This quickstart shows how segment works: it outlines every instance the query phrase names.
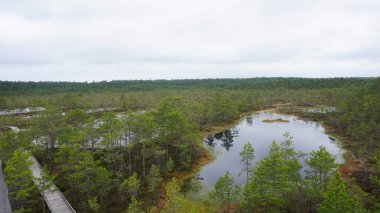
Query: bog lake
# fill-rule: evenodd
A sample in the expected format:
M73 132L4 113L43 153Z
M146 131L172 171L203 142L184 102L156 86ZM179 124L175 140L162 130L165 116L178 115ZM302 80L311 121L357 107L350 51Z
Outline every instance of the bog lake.
M216 181L228 171L234 176L235 183L241 185L245 182L245 175L237 175L243 170L244 164L239 160L241 159L239 154L242 150L245 143L250 142L255 150L255 158L252 162L253 166L267 155L270 146L273 140L280 144L286 138L282 135L287 131L293 138L293 143L295 151L306 153L316 150L321 146L326 147L327 151L336 156L336 163L343 163L343 151L339 146L339 141L335 138L326 134L322 125L317 122L298 119L297 116L280 114L271 112L261 112L245 116L240 122L233 127L229 129L215 134L209 135L204 138L204 145L214 156L214 160L202 167L196 175L201 181L204 191L208 191L212 188ZM300 170L303 175L307 168L301 156L300 161L304 167ZM281 122L264 122L267 121L274 121L276 120Z

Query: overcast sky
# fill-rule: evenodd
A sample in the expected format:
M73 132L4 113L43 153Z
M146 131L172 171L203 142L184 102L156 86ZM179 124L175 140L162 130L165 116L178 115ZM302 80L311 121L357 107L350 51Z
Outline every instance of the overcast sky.
M40 0L36 1L24 0L0 0L0 80L48 81L93 81L120 79L176 79L199 78L228 78L278 76L322 77L349 76L380 76L380 0L191 0L187 1L171 0L106 0Z

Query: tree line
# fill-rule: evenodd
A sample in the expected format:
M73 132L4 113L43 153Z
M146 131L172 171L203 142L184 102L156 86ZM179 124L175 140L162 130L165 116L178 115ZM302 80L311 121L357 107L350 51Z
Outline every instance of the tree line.
M298 89L309 89L332 88L336 88L352 86L363 86L373 81L373 78L317 78L313 79L307 78L243 78L241 79L199 79L177 80L121 80L94 82L42 82L0 81L0 95L15 95L46 94L74 92L99 92L110 91L114 92L119 91L147 91L167 89L182 89L205 88L238 89L271 89L275 88Z

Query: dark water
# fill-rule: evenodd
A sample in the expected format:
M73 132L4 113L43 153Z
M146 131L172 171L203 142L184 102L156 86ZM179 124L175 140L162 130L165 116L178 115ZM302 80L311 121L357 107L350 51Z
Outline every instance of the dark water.
M294 147L296 151L309 152L316 150L321 146L325 146L330 153L337 156L337 163L342 163L342 151L336 143L339 142L326 135L324 129L320 124L316 122L300 120L293 116L265 112L248 116L233 128L204 138L205 144L215 155L215 160L203 167L197 175L203 179L202 181L206 188L213 186L217 179L221 176L228 170L235 178L236 183L240 184L244 184L244 174L239 178L238 173L242 170L244 165L240 161L240 153L245 142L250 141L255 150L255 158L253 164L265 157L273 140L279 143L285 139L283 135L287 130L293 138ZM287 123L266 123L261 121L267 119L278 119L278 117L290 121Z

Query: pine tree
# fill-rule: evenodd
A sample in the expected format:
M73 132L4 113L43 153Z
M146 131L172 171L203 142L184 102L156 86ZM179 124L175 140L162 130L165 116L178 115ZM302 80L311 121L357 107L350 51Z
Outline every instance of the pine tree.
M241 158L241 163L242 161L245 165L245 167L243 170L246 174L246 183L248 183L249 179L249 175L252 173L251 162L255 157L254 154L254 149L249 141L248 143L244 144L243 149L239 154L240 154Z
M29 168L33 163L28 159L30 155L28 152L23 153L21 148L14 152L11 158L6 162L5 174L5 181L7 185L9 193L9 197L12 208L14 212L30 212L33 205L32 197L36 195L38 192L33 180L32 172Z
M311 152L309 158L305 159L306 164L310 167L310 170L306 170L307 176L314 184L314 190L317 192L321 190L325 190L326 188L327 183L329 175L336 166L335 161L336 157L332 155L327 151L325 147L322 146L321 145L317 151L313 151Z
M166 185L166 189L167 199L166 204L164 208L164 212L171 213L179 211L179 205L181 201L182 196L180 196L180 187L177 179L175 178L174 178Z
M157 189L160 185L163 179L162 178L160 173L160 169L155 165L153 163L150 169L147 177L148 187L148 191L151 195L153 199L156 198L157 193Z
M95 196L101 207L104 199L111 188L111 176L112 174L105 168L99 165L99 162L93 159L92 153L88 152L76 152L70 153L75 156L70 156L68 160L78 160L75 164L72 162L67 162L73 165L73 167L68 175L65 176L66 179L70 184L77 196L81 196L82 204L82 208L84 209L88 208L88 203L92 198L92 203L94 203L94 198Z
M332 178L328 184L326 192L323 193L323 201L318 208L318 212L323 213L332 213L353 212L365 212L357 197L355 196L350 196L350 195L344 182L340 176L337 172Z
M46 146L46 150L51 149L54 154L55 151L58 134L62 127L62 119L61 110L56 106L50 105L46 107L46 108L40 115L36 120L36 125L34 125L35 131L39 133L40 136L47 136L47 141L45 145Z
M144 211L142 209L142 202L138 201L134 196L132 196L131 201L129 204L127 211L129 213L144 213Z
M166 204L162 212L165 213L174 213L178 212L185 213L204 213L208 212L205 207L201 202L197 202L186 198L184 196L180 191L180 186L178 180L174 177L166 186L166 190L167 200Z
M234 180L229 171L227 171L224 176L220 177L217 181L214 186L214 190L209 193L209 199L219 207L220 207L222 212L230 212L230 208L232 203L238 199L238 195L240 194L240 190L239 186L235 185Z
M133 130L134 137L133 142L139 144L141 147L140 151L142 159L142 165L143 169L142 174L143 177L146 177L147 166L146 159L147 159L149 155L153 154L150 150L154 150L157 151L158 147L153 143L153 139L157 125L156 124L151 113L145 113L136 116L136 121L138 124Z
M30 147L32 139L32 137L30 131L20 131L16 133L16 132L12 131L8 131L5 133L5 137L0 137L0 153L1 159L5 161L9 159L16 150L20 148L26 148Z
M293 177L295 172L299 172L289 168L289 164L285 161L283 149L274 140L269 149L268 155L259 162L257 163L253 173L253 177L251 181L244 185L242 209L249 212L259 208L263 211L281 211L286 206L287 200L287 195L291 194L296 188L296 183Z
M134 128L135 130L137 125L138 126L135 114L132 111L128 110L127 115L124 119L123 121L124 125L124 129L126 137L127 146L128 152L128 168L129 176L133 175L132 174L132 149L134 146L133 139L134 133L133 135ZM126 98L123 96L122 96L122 97Z
M302 167L298 159L299 154L294 150L294 148L292 138L289 133L290 132L286 132L282 135L285 137L285 140L280 144L282 149L282 154L284 162L288 170L287 172L290 176L292 182L298 184L301 179L300 170Z
M120 186L120 189L123 191L127 191L130 198L131 197L137 197L138 192L140 187L140 181L138 178L137 173L134 172L133 175L125 179Z

